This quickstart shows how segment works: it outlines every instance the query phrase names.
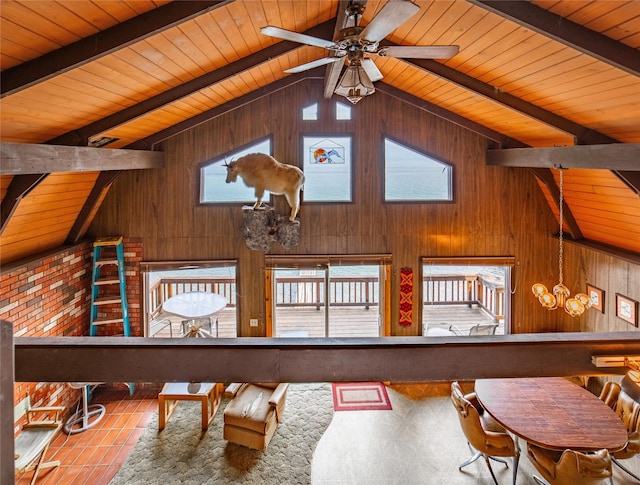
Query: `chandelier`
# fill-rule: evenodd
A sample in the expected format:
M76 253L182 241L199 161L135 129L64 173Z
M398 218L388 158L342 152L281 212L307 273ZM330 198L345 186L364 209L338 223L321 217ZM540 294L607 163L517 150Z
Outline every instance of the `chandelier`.
M585 310L591 306L591 301L588 295L582 293L578 293L572 298L570 298L570 291L563 283L563 179L563 170L560 166L559 171L559 221L560 225L559 234L559 283L553 287L552 292L549 292L546 286L541 283L535 283L532 287L532 292L538 299L541 305L548 310L554 310L558 308L564 308L567 313L573 317L581 315Z

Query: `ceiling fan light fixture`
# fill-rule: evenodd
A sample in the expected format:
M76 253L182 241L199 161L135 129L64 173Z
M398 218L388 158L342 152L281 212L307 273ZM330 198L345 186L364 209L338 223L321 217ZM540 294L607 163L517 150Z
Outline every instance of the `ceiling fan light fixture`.
M373 94L375 91L373 84L360 62L355 62L347 67L335 90L335 93L348 99L354 105L364 97Z

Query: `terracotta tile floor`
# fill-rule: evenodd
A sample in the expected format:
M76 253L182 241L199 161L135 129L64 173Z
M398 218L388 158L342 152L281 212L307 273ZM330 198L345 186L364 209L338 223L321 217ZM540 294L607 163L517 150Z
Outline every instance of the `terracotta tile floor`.
M47 460L60 460L61 464L56 468L40 471L35 485L101 485L108 484L128 456L154 414L157 413L157 395L162 386L147 386L143 388L137 385L133 396L129 395L129 389L124 386L99 386L94 389L91 403L99 403L105 405L106 413L102 420L89 430L72 435L68 435L63 432L59 433L47 452ZM31 479L33 472L27 472L16 477L16 485L27 485Z

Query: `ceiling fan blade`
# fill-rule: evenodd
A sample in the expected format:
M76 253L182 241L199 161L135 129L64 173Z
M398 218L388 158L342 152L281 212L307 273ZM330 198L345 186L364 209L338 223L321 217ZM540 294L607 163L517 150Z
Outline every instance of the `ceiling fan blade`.
M260 29L262 34L282 39L319 47L328 48L336 47L334 42L298 33L272 26L267 26Z
M377 53L378 55L383 56L401 58L428 59L446 59L455 56L459 51L459 46L455 45L451 45L449 46L392 46L381 48Z
M364 58L362 61L362 66L364 70L372 82L380 81L383 77L383 75L378 68L372 58Z
M335 63L339 65L338 61L342 60L342 57L326 57L320 59L303 64L286 70L283 72L290 73L296 73L304 71L320 66L332 63Z
M343 63L336 62L327 66L325 77L324 96L326 99L331 98L334 92L340 77L342 71Z
M418 6L407 0L388 0L384 7L380 11L363 30L359 37L372 42L377 42L381 40L420 10Z

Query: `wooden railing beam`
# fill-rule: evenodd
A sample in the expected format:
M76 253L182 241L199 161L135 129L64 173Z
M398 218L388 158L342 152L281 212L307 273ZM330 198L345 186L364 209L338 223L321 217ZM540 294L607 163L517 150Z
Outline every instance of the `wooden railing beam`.
M440 337L323 338L297 338L171 339L103 337L15 338L15 378L17 382L168 382L172 381L229 382L239 381L288 382L374 381L411 382L458 380L494 377L507 377L622 374L625 368L596 368L591 361L592 355L640 355L640 340L635 332L614 333L560 333L494 336Z

